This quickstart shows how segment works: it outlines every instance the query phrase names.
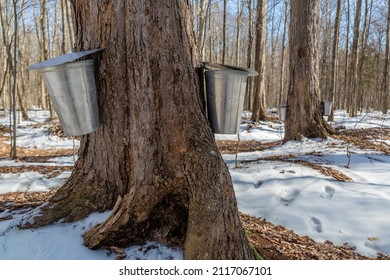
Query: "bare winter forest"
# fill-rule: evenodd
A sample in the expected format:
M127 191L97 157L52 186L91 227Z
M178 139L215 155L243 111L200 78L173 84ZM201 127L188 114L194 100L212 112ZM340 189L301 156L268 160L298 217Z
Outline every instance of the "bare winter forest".
M25 252L29 258L128 258L207 259L388 259L390 252L388 213L389 124L390 0L152 0L148 1L66 0L0 0L0 171L0 258L24 258L21 239L31 240ZM88 132L65 136L58 120L57 108L39 71L28 69L31 65L67 54L91 50L91 76L96 76L97 101L81 108L99 108L100 126ZM236 113L238 132L217 133L208 120L207 95L199 72L218 64L234 66L226 69L251 69L257 75L245 75L243 110ZM61 248L62 255L52 254L51 248L40 250L47 240L54 240L68 225L57 225L58 220L73 225L69 242L76 242L73 249ZM33 229L30 236L23 238L23 229ZM331 111L325 112L325 104L332 104ZM127 249L133 245L141 245L140 249ZM71 106L81 105L71 99ZM282 117L282 107L287 109Z
M320 0L317 48L320 65L320 84L322 99L335 101L335 108L345 108L354 113L364 108L387 110L388 64L389 41L388 30L388 3L384 0ZM289 49L288 44L289 1L277 0L262 1L250 0L191 0L190 5L194 20L194 28L202 60L252 68L255 64L256 51L256 40L260 37L264 37L264 45L257 52L265 52L264 70L264 106L268 108L278 106L286 102L287 83L289 78L288 63ZM18 110L24 111L30 108L50 109L50 102L41 79L36 72L28 71L27 67L37 62L73 51L74 43L74 29L71 17L71 5L69 0L2 0L0 4L1 26L1 58L3 66L0 70L0 105L2 109L9 109L14 102ZM253 104L253 88L249 88L244 108L251 111Z

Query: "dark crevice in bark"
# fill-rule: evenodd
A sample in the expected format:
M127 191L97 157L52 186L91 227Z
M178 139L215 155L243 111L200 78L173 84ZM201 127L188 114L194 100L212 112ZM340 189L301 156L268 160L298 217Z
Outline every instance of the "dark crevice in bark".
M112 219L107 219L107 221L112 220L119 225L117 230L113 231L110 223L106 224L100 224L85 234L84 239L85 244L92 249L114 246L121 247L126 247L132 245L144 243L151 240L172 246L183 246L187 229L188 211L188 195L169 193L158 202L149 214L146 219L139 219L133 211L134 207L124 204L127 203L126 197L118 202L117 208L113 210ZM149 203L147 196L144 200L145 203ZM153 196L152 192L149 196Z

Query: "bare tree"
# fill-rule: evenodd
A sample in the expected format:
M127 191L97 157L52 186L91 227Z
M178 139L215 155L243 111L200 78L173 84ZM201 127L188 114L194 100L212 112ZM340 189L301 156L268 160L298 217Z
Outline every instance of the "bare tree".
M357 93L356 100L357 98L357 109L359 110L364 107L365 92L364 83L364 70L365 62L367 54L367 49L368 39L370 32L372 13L373 0L365 0L365 7L364 20L362 28L361 37L360 55L358 63L357 76L358 76L356 93Z
M187 1L181 0L131 1L79 0L73 2L77 50L106 48L97 61L98 68L97 77L102 125L97 131L82 138L78 161L70 178L51 200L41 216L34 221L36 226L62 219L66 222L82 218L94 211L102 211L113 208L111 215L104 223L93 228L84 235L84 243L91 248L114 245L123 246L151 240L183 246L185 259L249 259L253 257L241 224L233 188L229 172L216 146L213 133L202 111L199 98L200 88L194 66L200 65Z
M346 8L346 31L345 48L345 52L344 71L343 92L343 97L342 104L343 108L346 108L348 101L348 92L349 86L348 88L349 60L349 55L350 35L349 37L350 29L350 0L347 0L346 3L347 7Z
M257 4L256 23L256 32L255 55L255 70L260 74L254 80L254 96L252 114L251 120L255 122L259 122L261 120L266 120L267 118L266 114L265 99L265 56L266 52L265 48L266 36L266 20L267 4L267 0L259 0Z
M383 106L382 111L385 115L387 113L389 106L389 91L388 87L389 77L389 71L390 51L390 0L388 2L388 4L387 23L386 36L386 44L385 57L383 71L382 93L383 95Z
M284 18L284 23L282 41L282 46L280 64L279 88L279 104L277 105L281 106L284 101L283 102L284 90L285 68L285 55L286 49L285 45L286 37L286 33L288 17L288 0L283 1L285 5Z
M234 60L236 65L240 65L240 57L241 39L241 35L242 17L243 13L244 3L242 0L238 0L237 3L237 10L236 29L236 36L235 49L235 53Z
M334 103L334 98L336 94L337 84L338 59L338 51L340 32L339 33L340 28L341 16L342 0L338 0L334 25L333 39L332 50L332 54L331 75L331 84L329 96L331 102ZM331 114L328 119L328 120L333 121L334 119L334 111L332 108Z
M250 68L252 67L252 60L253 38L253 7L252 9L253 4L252 0L248 0L247 2L248 16L248 31L247 62L247 67ZM247 84L245 100L244 106L245 110L250 110L251 108L252 103L253 79L250 77L248 80Z
M322 117L321 109L319 81L318 78L319 71L317 51L317 32L318 0L291 0L290 30L289 35L290 63L289 69L290 73L290 80L288 92L288 106L287 117L285 123L285 134L284 141L293 140L301 140L302 137L315 138L313 137L326 138L331 130Z
M226 26L227 24L227 0L223 0L223 26L222 33L223 31L222 46L222 62L223 64L226 63L226 59L227 51L226 53L227 44L226 40L227 30Z
M12 121L12 127L11 148L12 146L11 153L11 158L17 158L16 137L17 121L17 108L16 104L17 90L17 68L18 60L17 62L18 48L18 21L17 0L12 0L13 14L14 25L13 46L13 63L12 80L13 78L12 85L12 99L11 103L12 113L13 118Z
M357 113L357 72L358 56L359 34L360 19L361 15L362 0L357 0L353 32L354 30L353 40L351 50L350 64L349 68L348 97L348 111L351 116L355 116Z

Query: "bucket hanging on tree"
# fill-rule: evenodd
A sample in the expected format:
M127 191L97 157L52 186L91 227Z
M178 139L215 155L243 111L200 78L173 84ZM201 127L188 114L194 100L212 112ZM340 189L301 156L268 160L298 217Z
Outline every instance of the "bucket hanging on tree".
M96 130L99 126L100 122L99 117L94 70L94 63L92 59L79 61L73 61L88 55L103 50L101 49L92 50L73 53L61 56L32 65L28 69L37 69L42 75L57 114L65 132L69 136L75 136L87 134Z

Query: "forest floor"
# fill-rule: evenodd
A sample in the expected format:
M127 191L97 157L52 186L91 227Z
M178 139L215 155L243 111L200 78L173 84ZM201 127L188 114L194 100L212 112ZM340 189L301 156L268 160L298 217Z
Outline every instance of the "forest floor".
M334 245L331 241L320 242L316 242L308 236L300 236L282 226L273 224L262 218L255 217L245 214L241 214L241 219L244 227L248 234L249 239L256 249L265 259L281 260L366 260L370 259L379 260L390 260L390 255L379 254L373 258L366 257L356 252L354 247L346 243L341 246ZM390 128L367 128L365 129L352 129L346 130L331 136L334 138L346 141L342 144L353 145L364 150L373 150L385 155L390 155L390 145L383 142L390 140ZM222 140L216 142L222 154L234 154L238 151L245 152L263 151L280 145L282 141L268 142L263 143L254 140L241 142L230 140ZM313 169L317 170L324 175L329 176L338 181L347 182L351 182L352 179L338 170L328 167L324 167L322 164L304 160L294 160L295 155L283 155L281 156L275 156L263 157L262 160L279 161L290 161L292 158L294 162ZM313 151L306 154L309 155L313 154Z
M244 228L250 241L264 259L307 260L318 259L322 260L373 259L390 259L390 256L380 253L373 257L369 257L359 254L354 246L347 243L337 246L328 240L324 242L317 242L305 235L299 235L283 226L271 223L265 219L242 213L241 218ZM0 164L0 174L19 174L29 172L35 172L43 175L47 180L58 177L62 172L72 172L73 164L54 164L53 159L73 156L75 151L67 145L66 148L56 147L50 149L37 147L37 144L27 147L17 147L18 157L14 164ZM58 190L57 186L45 191L13 191L0 193L0 222L12 219L14 214L29 211L45 202ZM366 128L364 129L352 130L346 129L332 137L343 141L343 145L347 144L366 150L376 151L383 155L390 155L390 146L388 142L390 138L390 128ZM285 154L277 156L273 155L239 162L242 164L260 160L267 161L289 162L293 160L295 164L301 165L315 170L324 175L341 182L352 182L351 177L337 169L305 159L301 156L315 156L316 152L311 151L300 155L300 159L296 159L293 155ZM270 149L281 144L281 141L274 141L262 142L251 140L244 141L226 140L217 139L217 144L222 154L227 155L234 155L237 151L237 145L240 153L259 151ZM0 125L0 159L8 159L10 154L10 146L6 143L10 140L8 128ZM56 124L51 132L61 136L61 131ZM44 124L35 124L39 126Z
M273 260L367 260L371 259L380 260L390 260L390 256L383 255L379 255L375 258L371 258L358 254L355 249L346 244L342 246L335 246L332 242L328 241L324 243L315 241L307 236L300 236L289 230L281 226L272 224L264 219L250 216L245 214L241 214L241 220L250 242L264 259ZM31 210L46 202L57 190L56 188L46 192L16 192L0 194L0 213L6 211L10 214L0 218L0 222L8 219L12 219L12 213ZM47 169L33 170L45 173ZM21 171L9 169L4 172Z

